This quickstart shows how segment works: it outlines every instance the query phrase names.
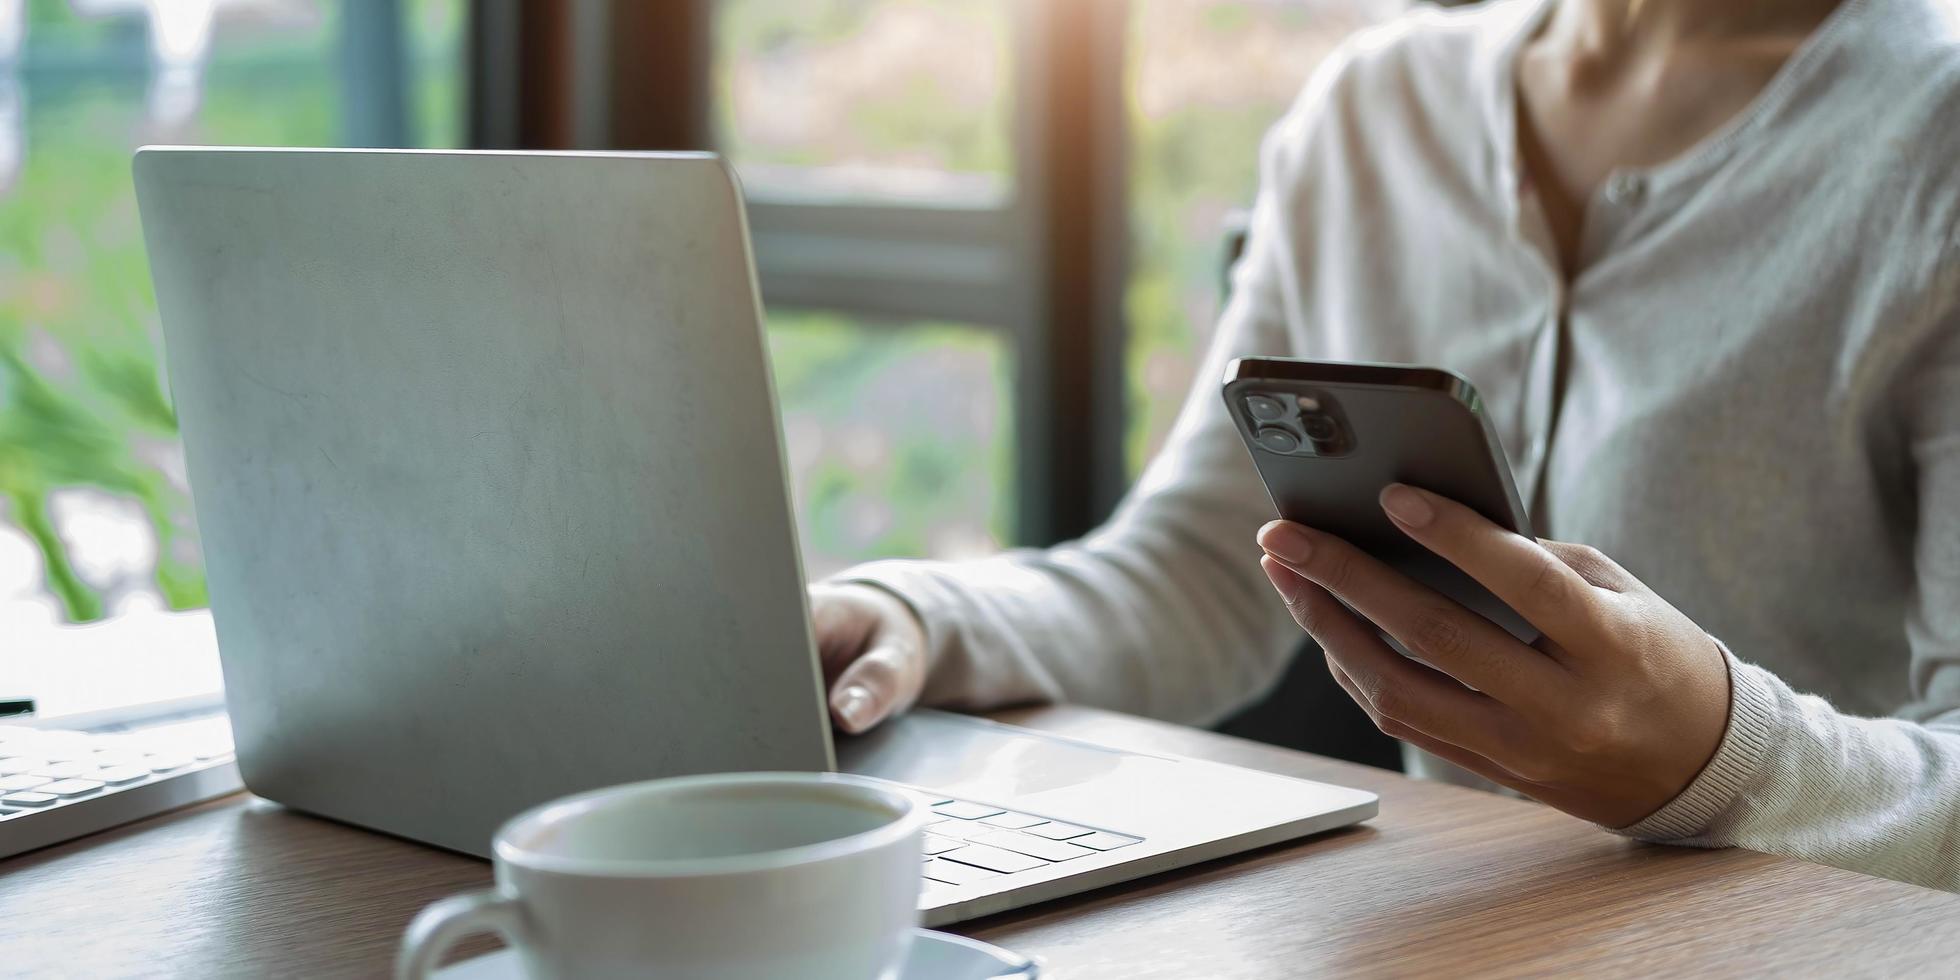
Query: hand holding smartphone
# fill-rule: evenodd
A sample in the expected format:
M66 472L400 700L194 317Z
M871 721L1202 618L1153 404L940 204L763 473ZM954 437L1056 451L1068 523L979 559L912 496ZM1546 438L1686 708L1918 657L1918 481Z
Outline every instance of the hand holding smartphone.
M1525 643L1538 639L1538 630L1464 573L1411 540L1390 522L1377 501L1384 486L1400 481L1455 499L1505 528L1528 536L1533 533L1499 442L1469 381L1437 368L1247 356L1228 364L1222 394L1280 517L1343 538L1398 571L1491 620Z

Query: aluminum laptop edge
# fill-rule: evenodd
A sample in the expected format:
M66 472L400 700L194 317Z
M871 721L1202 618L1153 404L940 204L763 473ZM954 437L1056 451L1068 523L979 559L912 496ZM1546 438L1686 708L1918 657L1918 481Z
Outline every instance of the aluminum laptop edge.
M198 522L240 770L254 793L298 810L480 856L501 820L537 802L591 787L682 773L836 767L812 636L743 201L732 170L711 154L144 148L133 166ZM949 814L943 839L1031 840L1030 830L1119 846L1053 848L1063 858L1007 873L928 873L922 906L927 924L945 924L1365 820L1377 811L1373 794L1200 761L1116 750L955 715L924 711L846 746L846 768L923 787Z

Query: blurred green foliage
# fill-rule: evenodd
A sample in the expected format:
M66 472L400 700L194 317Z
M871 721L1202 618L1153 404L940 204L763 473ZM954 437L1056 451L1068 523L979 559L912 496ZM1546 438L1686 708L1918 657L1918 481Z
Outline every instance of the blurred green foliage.
M1133 0L1128 69L1132 272L1126 295L1128 412L1126 458L1135 474L1158 450L1187 394L1210 327L1219 310L1224 237L1232 211L1249 208L1257 189L1259 144L1266 130L1283 115L1323 56L1358 28L1395 12L1395 0Z
M219 30L199 85L203 97L193 118L172 129L151 118L147 37L142 20L127 16L83 18L64 0L35 0L27 7L27 47L15 81L25 93L21 169L0 193L0 488L1 516L24 531L41 551L47 585L70 621L88 621L104 614L102 597L78 575L49 512L50 494L63 487L92 487L138 501L156 536L155 588L171 608L195 608L208 601L187 493L175 480L176 420L163 382L153 298L130 177L130 152L140 143L161 141L274 145L329 145L336 140L336 3L319 7L319 17L248 27L236 37ZM458 137L461 0L413 0L407 7L422 130L448 145Z
M820 167L859 164L921 168L955 173L1006 175L1010 167L1012 1L991 0L717 0L714 28L717 137L722 148L738 163ZM814 111L785 117L774 103L792 99Z
M0 208L0 404L0 488L12 518L41 548L50 585L70 619L89 620L102 614L100 599L75 575L48 515L48 496L57 486L84 485L132 496L140 502L158 532L157 585L168 603L180 609L204 604L201 572L175 545L187 499L141 451L146 444L173 439L176 420L161 386L152 331L151 298L139 231L124 194L102 192L128 183L127 150L103 143L98 134L127 115L112 100L79 93L56 114L30 114L28 155L17 184Z
M779 400L783 410L806 563L819 574L871 557L945 553L932 537L959 528L972 547L1003 540L1011 523L1010 365L1003 336L994 331L946 324L868 325L843 316L805 311L777 311L770 315L770 345Z

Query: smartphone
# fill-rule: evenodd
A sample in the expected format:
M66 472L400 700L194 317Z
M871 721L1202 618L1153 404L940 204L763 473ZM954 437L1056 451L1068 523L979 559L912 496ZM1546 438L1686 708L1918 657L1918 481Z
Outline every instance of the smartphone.
M1395 569L1486 617L1526 643L1537 639L1539 631L1467 575L1407 537L1382 511L1378 496L1385 486L1398 481L1460 501L1506 529L1531 536L1532 530L1499 441L1470 382L1449 371L1429 367L1244 356L1227 366L1223 397L1280 517L1341 537Z

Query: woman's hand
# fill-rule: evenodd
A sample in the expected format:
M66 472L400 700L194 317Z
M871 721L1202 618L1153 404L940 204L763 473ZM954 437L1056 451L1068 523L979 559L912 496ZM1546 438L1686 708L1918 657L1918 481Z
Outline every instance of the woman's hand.
M924 627L908 605L882 589L862 584L818 585L810 587L813 625L832 718L837 727L848 733L861 733L911 706L921 693L927 671Z
M1631 825L1666 805L1694 779L1716 750L1726 728L1730 694L1726 662L1715 640L1607 557L1587 546L1535 540L1504 530L1461 504L1399 483L1384 490L1380 501L1391 520L1415 541L1453 563L1536 626L1545 635L1535 646L1521 643L1490 621L1398 573L1337 537L1281 520L1259 532L1263 566L1297 622L1320 642L1334 677L1385 733L1574 815L1612 827ZM1376 634L1377 625L1423 662L1401 656Z

